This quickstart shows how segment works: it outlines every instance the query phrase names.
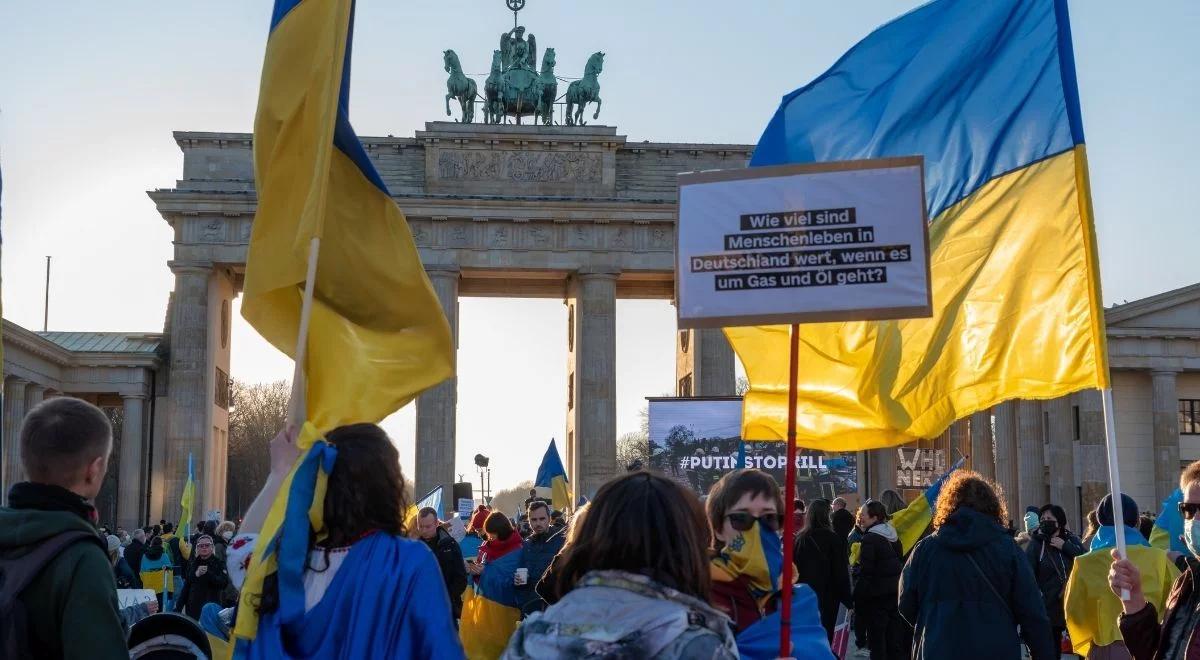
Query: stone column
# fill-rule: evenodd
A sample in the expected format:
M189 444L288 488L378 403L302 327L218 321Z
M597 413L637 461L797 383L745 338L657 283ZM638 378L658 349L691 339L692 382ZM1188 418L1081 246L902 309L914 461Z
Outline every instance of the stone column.
M898 447L888 447L867 452L870 463L870 474L871 480L869 498L878 499L884 490L896 489L896 469Z
M1104 420L1101 394L1099 390L1092 389L1079 392L1076 399L1079 406L1080 428L1080 453L1082 504L1084 513L1093 510L1109 491Z
M439 485L443 486L443 503L452 502L453 485L455 478L456 442L457 380L453 377L422 393L416 400L416 443L415 496L419 498ZM460 268L452 265L427 265L426 271L451 328L455 351L458 344L458 319Z
M677 368L677 396L730 396L735 394L736 383L733 350L721 329L680 329L677 336L676 364Z
M20 465L19 434L22 422L26 412L25 403L25 389L29 382L18 377L9 377L4 379L3 426L4 442L2 480L2 499L6 505L8 489L15 483L22 480L23 472Z
M1152 510L1157 510L1162 501L1173 492L1178 485L1180 471L1179 432L1179 423L1178 418L1179 404L1176 389L1177 372L1171 371L1152 371L1152 393L1155 501L1152 507L1142 507Z
M24 412L27 414L44 400L47 388L41 385L31 382L26 385L24 401ZM22 468L18 457L14 464L17 472L16 477L16 481L25 480L26 476ZM18 437L14 435L12 440L17 441Z
M1069 397L1060 397L1045 403L1049 419L1048 429L1050 502L1061 506L1066 513L1070 528L1079 529L1078 497L1075 484L1074 463L1074 445L1073 440L1074 430L1073 409Z
M1016 510L1018 498L1017 449L1017 434L1016 401L1008 401L993 407L995 443L995 463L996 481L1005 495L1006 506L1010 519L1018 521L1023 513Z
M1045 457L1041 431L1042 418L1040 401L1020 400L1016 403L1018 420L1017 453L1018 481L1017 514L1022 516L1026 506L1040 506L1045 503L1045 481L1044 477Z
M144 411L145 395L123 395L123 424L121 441L120 472L118 476L117 524L127 529L132 529L144 523L141 508L145 495L143 444L144 432Z
M170 370L168 384L169 420L167 435L162 514L168 521L177 522L181 512L179 502L187 479L188 457L192 454L196 479L205 479L210 438L209 418L212 394L208 389L212 380L208 371L208 294L211 265L171 262L170 266L176 278L170 317ZM193 511L193 516L203 516L203 511Z
M969 418L970 452L972 469L988 479L995 480L996 476L996 468L993 450L993 437L990 411L986 410L974 414Z
M951 466L962 456L971 456L971 445L969 429L969 421L966 417L955 421L947 431L949 438L949 444L950 450L947 454L947 469Z
M580 271L569 282L568 300L570 333L568 362L569 378L567 439L569 462L568 470L576 501L581 493L590 499L599 487L616 473L615 311L617 270L591 267Z

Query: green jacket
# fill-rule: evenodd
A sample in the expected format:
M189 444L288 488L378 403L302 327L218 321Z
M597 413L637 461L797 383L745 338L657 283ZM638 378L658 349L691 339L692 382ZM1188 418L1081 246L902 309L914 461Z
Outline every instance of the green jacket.
M21 595L31 626L29 642L36 658L85 658L92 660L128 657L125 634L119 614L113 570L105 552L97 545L82 541L71 545L50 562ZM73 513L0 507L0 555L6 558L17 558L27 553L36 544L58 533L75 529L95 532L94 526Z

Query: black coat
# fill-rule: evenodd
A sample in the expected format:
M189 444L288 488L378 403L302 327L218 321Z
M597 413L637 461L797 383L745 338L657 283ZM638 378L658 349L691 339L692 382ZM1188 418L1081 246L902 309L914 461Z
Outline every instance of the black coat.
M793 557L797 572L798 582L807 584L816 592L821 622L831 638L840 604L852 609L848 559L845 537L827 528L804 530L797 536L793 549Z
M195 620L199 620L203 606L209 602L221 604L222 594L229 582L229 578L225 563L213 553L207 558L202 558L196 553L189 561L184 573L184 586L177 600L176 611L182 611ZM207 567L206 573L197 577L197 570L202 566Z
M959 507L936 532L916 545L904 569L899 602L900 613L915 629L914 660L953 658L986 658L1000 660L1020 660L1022 641L1027 645L1034 660L1056 658L1050 623L1028 559L996 520L967 507Z
M899 578L903 567L902 548L895 531L889 523L876 523L863 534L860 547L859 561L856 565L853 598L856 609L863 611L879 609L895 609L897 600Z
M1037 530L1033 532L1025 550L1030 562L1052 626L1058 628L1065 628L1064 596L1066 585L1072 569L1074 558L1087 552L1078 537L1068 531L1062 532L1063 546L1061 550L1053 546L1041 531Z
M438 562L447 591L451 606L451 610L454 618L459 620L462 610L462 597L467 585L467 576L461 547L445 529L438 527L435 537L431 539L422 539L434 554Z
M854 526L855 522L855 517L848 509L840 509L835 511L831 515L832 529L841 539L846 540Z
M549 568L554 558L563 547L565 540L565 531L552 529L544 533L531 535L523 543L523 554L520 566L528 569L528 579L525 585L515 587L521 611L525 615L546 609L547 604L536 591L537 584Z
M141 561L145 551L145 543L134 539L130 543L125 549L124 558L135 575L140 575L141 567Z

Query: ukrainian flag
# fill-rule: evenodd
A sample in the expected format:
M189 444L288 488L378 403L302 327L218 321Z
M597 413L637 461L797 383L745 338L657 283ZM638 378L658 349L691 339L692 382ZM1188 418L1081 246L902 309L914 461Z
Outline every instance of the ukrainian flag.
M552 439L539 467L535 481L535 487L552 488L552 499L556 508L571 508L571 493L568 478L557 450L555 440Z
M919 540L932 521L937 499L944 483L950 474L964 465L965 457L958 460L947 472L942 475L924 491L923 496L915 498L907 507L893 514L891 522L899 537L904 553L908 553Z
M991 0L987 3L940 0L924 5L871 33L816 80L786 96L761 138L751 162L753 166L923 155L930 230L933 318L800 325L797 438L801 446L821 450L855 450L891 446L939 435L955 420L1011 398L1046 399L1109 385L1098 267L1081 118L1066 0ZM744 402L743 438L778 441L786 437L788 379L788 326L725 329L752 383Z
M468 587L464 595L462 615L460 623L460 637L466 656L471 660L493 660L502 654L520 621L519 601L514 586L514 576L523 559L523 550L517 550L487 564L476 582Z
M950 474L961 467L965 461L964 456L928 487L921 496L916 498L903 509L893 514L890 522L896 531L902 546L902 551L905 555L913 548L932 521L937 499L944 483ZM850 546L850 564L857 563L861 544L857 541Z
M266 576L277 571L281 594L303 593L302 577L310 536L323 534L323 503L327 478L336 460L336 449L320 439L325 432L348 423L378 421L453 373L454 354L448 322L424 271L406 222L347 119L354 0L276 0L271 17L254 131L255 180L258 204L248 252L242 314L270 343L294 357L311 244L320 239L304 367L306 421L297 442L303 453L286 479L261 531L262 551L254 554L244 586L235 630L235 655L245 655L259 630L255 604ZM303 599L281 598L279 621L293 627L303 616Z
M1154 523L1149 540L1151 545L1160 549L1188 554L1188 550L1181 538L1183 534L1183 518L1177 506L1183 501L1183 494L1181 488L1176 488L1174 492L1163 501L1161 511Z
M192 517L192 511L194 507L195 488L194 475L193 456L189 451L188 464L188 477L182 492L180 504L181 506L181 513L177 527L182 541L186 542Z

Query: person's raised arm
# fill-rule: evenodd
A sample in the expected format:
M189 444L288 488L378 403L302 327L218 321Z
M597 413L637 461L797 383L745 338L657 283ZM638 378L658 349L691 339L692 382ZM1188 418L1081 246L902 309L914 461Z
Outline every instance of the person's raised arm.
M273 503L287 475L294 465L299 453L296 443L297 437L297 429L290 425L279 432L270 442L271 471L262 489L247 510L238 534L259 534Z

